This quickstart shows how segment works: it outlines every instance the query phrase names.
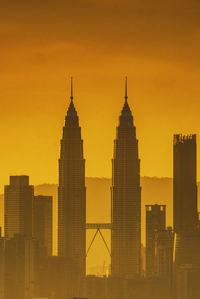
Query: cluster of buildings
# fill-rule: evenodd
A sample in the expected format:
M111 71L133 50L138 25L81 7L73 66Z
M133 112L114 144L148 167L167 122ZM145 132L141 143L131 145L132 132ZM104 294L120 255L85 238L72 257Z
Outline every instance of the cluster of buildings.
M112 161L111 212L111 224L97 223L90 224L86 223L86 206L85 161L83 151L83 143L78 115L74 105L73 92L71 87L71 98L64 124L59 163L58 212L58 256L52 256L52 196L34 196L34 187L29 185L29 176L11 176L9 185L5 186L4 201L5 232L0 237L0 299L31 299L35 298L56 299L70 299L76 297L86 297L90 299L116 299L120 298L149 299L186 299L200 298L200 286L198 282L200 278L200 225L197 206L196 157L196 135L183 136L179 135L174 135L174 169L173 200L174 212L173 217L174 227L166 227L166 205L146 205L146 242L145 255L141 243L141 207L140 162L138 154L138 142L132 113L128 103L126 79L125 92L125 101L120 115L114 143L114 155ZM111 231L111 261L110 272L108 276L100 277L86 274L86 229L97 228L98 232L102 228L108 227Z

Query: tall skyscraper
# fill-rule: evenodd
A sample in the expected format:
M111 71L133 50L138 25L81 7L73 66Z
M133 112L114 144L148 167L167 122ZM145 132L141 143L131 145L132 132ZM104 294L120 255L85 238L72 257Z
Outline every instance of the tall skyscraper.
M178 135L174 135L174 178L173 193L174 215L174 229L175 233L174 240L174 278L175 290L177 294L177 298L183 298L183 295L188 294L188 298L199 298L199 291L198 282L200 267L200 257L199 253L200 249L200 236L198 215L197 206L196 158L196 135L190 135L186 136ZM187 287L182 288L185 283Z
M136 129L133 123L133 117L128 103L127 88L127 80L126 78L125 93L125 102L119 118L119 125L117 128L117 134L116 139L114 142L114 157L112 161L112 176L111 199L111 219L112 223L111 244L111 274L116 277L131 278L140 273L141 259L141 198L140 175L140 161L138 157L138 141L136 138Z
M12 238L16 234L21 234L27 237L32 237L32 211L34 191L34 187L29 185L29 176L10 176L10 185L5 186L4 197L5 195L5 205L4 209L5 217L5 238Z
M165 230L166 216L166 206L164 205L160 205L154 204L156 205L146 205L146 275L149 276L154 276L155 274L155 236L157 231L161 231Z
M175 233L180 233L193 230L197 227L198 223L197 202L197 194L196 171L196 135L190 135L186 136L178 135L174 135L174 169L173 188L174 222L174 229Z
M79 119L73 101L73 96L72 81L71 83L71 99L65 120L65 125L63 128L63 137L61 141L61 149L59 163L59 176L58 199L58 253L60 256L64 256L73 260L75 265L73 271L76 267L81 276L85 276L86 242L86 198L85 175L85 160L83 156L83 141L81 138L81 129L79 125Z
M52 240L53 234L52 227L53 223L52 222L53 218L52 201L53 200L52 196L44 196L40 195L38 196L34 196L33 205L33 235L39 242L41 246L46 248L46 252L48 256L52 256Z

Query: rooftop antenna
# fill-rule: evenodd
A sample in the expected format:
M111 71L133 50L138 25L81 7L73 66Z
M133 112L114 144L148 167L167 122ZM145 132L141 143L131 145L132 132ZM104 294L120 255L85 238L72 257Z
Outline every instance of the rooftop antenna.
M127 75L125 78L125 101L126 103L128 98L127 91Z
M70 98L72 102L73 100L73 78L71 76L71 95Z

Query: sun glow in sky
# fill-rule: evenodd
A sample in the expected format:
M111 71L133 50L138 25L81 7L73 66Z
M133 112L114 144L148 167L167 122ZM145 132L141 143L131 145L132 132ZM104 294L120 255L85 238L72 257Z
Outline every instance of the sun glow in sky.
M12 174L28 174L32 184L58 182L58 162L61 134L70 95L70 76L74 76L74 101L80 118L86 163L86 176L111 177L111 160L113 153L113 142L119 114L123 104L124 90L124 76L128 75L128 100L133 112L139 143L139 150L141 161L141 174L148 176L172 176L172 142L174 133L200 133L200 17L200 2L195 0L141 1L97 1L12 1L6 1L1 5L0 18L1 22L0 31L1 48L0 63L0 105L0 135L1 139L0 152L0 193L3 193L3 185L8 183L8 176ZM200 154L200 146L198 146L198 157ZM197 140L199 145L199 134Z

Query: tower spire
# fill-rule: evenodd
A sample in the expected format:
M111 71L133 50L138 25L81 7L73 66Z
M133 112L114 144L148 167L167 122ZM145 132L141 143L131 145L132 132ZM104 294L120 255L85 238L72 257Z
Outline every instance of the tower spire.
M73 100L73 78L71 76L71 95L70 98L72 102Z
M126 103L128 98L127 91L127 76L125 76L125 101Z

